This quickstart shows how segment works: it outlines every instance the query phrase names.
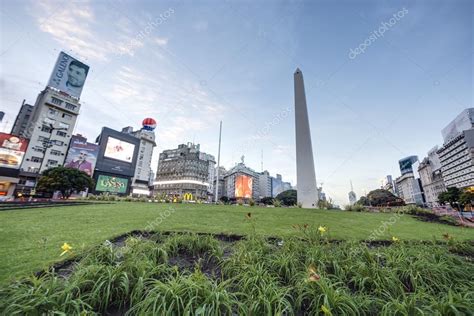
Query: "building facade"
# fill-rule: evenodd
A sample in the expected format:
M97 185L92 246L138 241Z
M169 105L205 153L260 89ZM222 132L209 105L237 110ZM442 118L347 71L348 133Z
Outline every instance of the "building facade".
M267 170L263 171L264 172L259 173L259 188L260 198L268 197L272 197L272 178Z
M450 139L436 152L439 156L441 164L441 172L446 188L452 187L463 188L474 186L474 128L463 131L455 137Z
M25 194L36 193L31 191L35 186L40 173L50 168L63 165L67 152L70 140L75 127L76 121L79 114L80 104L78 100L65 94L46 87L39 95L31 113L31 117L25 130L22 122L15 131L17 134L29 139L29 144L20 169L20 179L16 190ZM27 114L22 116L25 118Z
M122 132L133 136L141 140L140 142L135 171L131 186L131 193L139 195L150 195L150 187L153 182L153 173L151 165L154 147L156 146L155 138L155 134L153 130L142 129L135 131L130 126L122 129Z
M199 144L188 143L179 145L178 148L163 151L159 157L158 166L156 174L156 178L153 185L155 195L171 197L177 197L184 198L186 194L191 194L193 199L210 199L208 192L211 180L213 179L209 179L209 168L210 160L201 159L204 157L201 153Z
M260 191L259 174L252 169L248 167L242 162L232 168L225 174L224 179L226 196L231 199L251 199L258 200L260 197Z
M276 174L276 177L272 177L272 194L271 196L275 198L276 196L282 192L292 189L291 183L289 182L284 182L281 174ZM319 196L320 196L319 191L317 191L318 195Z
M423 205L424 203L423 199L423 195L419 181L415 177L413 173L406 173L401 176L395 180L398 198L399 197L404 200L405 204L410 204Z
M14 123L12 127L11 134L14 135L21 137L29 138L28 132L28 127L32 118L32 117L34 106L26 103L24 99L23 102L17 115Z
M441 163L439 157L437 153L439 147L436 147L429 151L427 157L423 159L418 168L418 170L423 189L425 195L426 203L429 207L439 206L438 199L439 194L446 190L443 179L441 169Z

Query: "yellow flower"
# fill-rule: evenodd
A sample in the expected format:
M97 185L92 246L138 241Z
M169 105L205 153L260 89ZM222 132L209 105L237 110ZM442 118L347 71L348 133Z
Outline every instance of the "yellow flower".
M61 248L64 251L59 255L62 256L68 252L71 251L72 247L67 243L64 243Z
M321 233L319 234L324 234L327 230L327 228L323 226L319 226L318 231Z
M308 269L308 275L309 273L308 281L313 282L319 281L321 277L316 271L316 268L312 265L310 265Z
M332 315L332 314L329 308L324 305L322 305L321 307L321 311L325 314L323 315Z
M394 242L398 242L399 240L400 239L394 236L392 236L392 241Z

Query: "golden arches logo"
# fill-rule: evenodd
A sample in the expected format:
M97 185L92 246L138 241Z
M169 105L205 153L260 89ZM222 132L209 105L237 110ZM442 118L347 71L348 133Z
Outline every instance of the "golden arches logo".
M183 197L183 199L188 201L193 199L193 195L190 193L185 193Z

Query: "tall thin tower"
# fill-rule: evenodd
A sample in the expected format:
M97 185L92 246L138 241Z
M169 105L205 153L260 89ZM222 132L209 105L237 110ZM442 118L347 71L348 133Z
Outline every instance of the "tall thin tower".
M298 204L301 204L303 208L317 208L319 198L317 188L311 138L304 84L303 76L301 71L298 67L294 74L295 111L296 145L297 179L297 196Z

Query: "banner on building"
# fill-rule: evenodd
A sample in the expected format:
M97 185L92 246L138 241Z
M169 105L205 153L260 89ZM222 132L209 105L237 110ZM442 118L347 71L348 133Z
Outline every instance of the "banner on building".
M28 146L28 140L14 135L4 133L0 133L0 167L15 169L19 169Z
M89 70L89 66L83 63L63 52L60 52L56 63L48 83L48 86L52 87L66 93L71 96L78 98L80 97Z
M253 179L251 176L245 175L238 175L235 179L235 197L238 198L251 198L252 196L252 189Z
M68 153L64 165L65 167L77 169L86 172L90 176L92 176L94 171L99 151L99 146L95 144L86 142L84 138L76 136L72 136Z
M98 191L116 193L126 193L127 191L128 183L128 179L124 178L110 176L104 175L99 175L97 179L96 187L95 190Z

